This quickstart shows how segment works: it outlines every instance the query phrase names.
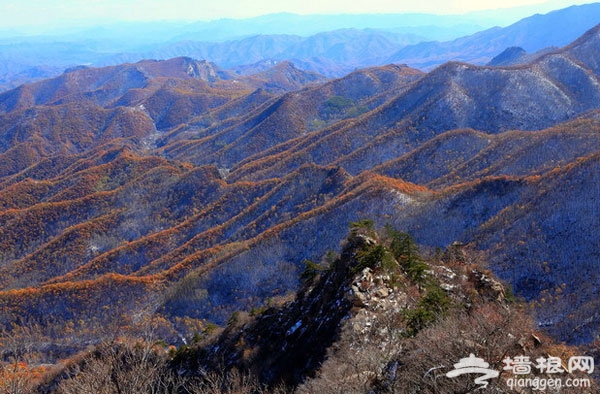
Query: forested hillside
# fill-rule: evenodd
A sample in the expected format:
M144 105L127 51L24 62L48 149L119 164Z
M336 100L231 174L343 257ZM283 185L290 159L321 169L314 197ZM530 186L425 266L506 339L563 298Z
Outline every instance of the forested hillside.
M107 339L142 336L148 330L167 343L181 345L209 327L226 325L234 312L260 309L301 289L307 262L340 255L349 224L371 219L373 232L388 226L411 235L427 256L435 256L454 245L464 245L532 307L537 324L557 340L586 345L597 339L599 323L597 296L599 251L600 97L600 25L571 44L515 67L476 66L464 63L447 63L427 73L399 64L362 69L332 80L285 62L250 76L233 75L213 63L184 58L123 64L104 68L78 67L58 76L0 94L0 322L3 338L27 344L27 352L39 355L40 363L53 363ZM7 361L17 353L3 350Z

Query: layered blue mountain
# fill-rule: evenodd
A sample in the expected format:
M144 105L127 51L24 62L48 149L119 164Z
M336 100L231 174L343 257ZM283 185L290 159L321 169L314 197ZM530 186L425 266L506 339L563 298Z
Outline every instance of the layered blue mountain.
M388 62L394 62L405 63L420 69L427 70L448 61L462 61L477 64L486 64L494 57L510 47L519 47L529 53L534 53L549 47L558 47L566 45L597 24L600 17L600 2L578 6L574 6L542 15L537 14L519 21L507 27L502 28L496 27L450 41L440 42L433 41L406 46L387 59Z
M510 24L501 15L512 15L511 10L451 16L413 14L397 15L328 15L304 16L288 14L278 14L243 20L223 20L187 24L174 22L126 24L117 24L80 30L65 29L59 33L26 37L0 36L0 90L6 90L24 83L59 75L64 69L79 65L107 66L149 59L167 59L177 57L190 57L209 61L242 74L248 70L256 70L255 65L277 61L293 61L298 67L330 77L341 77L359 68L396 63L427 70L449 61L463 61L475 64L484 64L509 47L517 46L532 54L549 47L563 47L594 26L600 19L600 5L596 3L571 7L524 19L507 27L496 27Z

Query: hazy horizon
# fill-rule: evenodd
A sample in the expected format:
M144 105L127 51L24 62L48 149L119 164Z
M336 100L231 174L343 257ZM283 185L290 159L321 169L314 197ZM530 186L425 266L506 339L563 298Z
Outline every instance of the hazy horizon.
M248 1L222 0L218 2L183 0L172 0L168 2L161 0L94 0L83 3L79 0L26 0L5 0L4 10L0 16L1 30L22 33L43 34L67 28L93 27L118 23L189 22L208 22L224 19L249 19L276 14L286 13L300 15L412 14L424 14L440 16L455 16L466 15L479 16L486 25L506 25L536 13L546 13L569 6L594 3L594 1L553 0L549 1L511 0L500 2L493 0L482 1L462 0L450 2L440 0L418 3L406 0L397 1L381 0L374 0L349 3L339 0L332 0L310 3L299 0L284 3L271 0Z

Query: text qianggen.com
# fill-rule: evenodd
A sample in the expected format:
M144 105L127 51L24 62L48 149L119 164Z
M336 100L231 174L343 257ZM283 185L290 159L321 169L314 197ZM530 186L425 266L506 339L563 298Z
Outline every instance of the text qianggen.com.
M587 378L569 378L565 379L559 378L543 378L537 377L533 378L517 377L518 376L510 378L506 380L507 385L511 390L519 388L530 388L537 391L544 391L549 388L575 387L576 388L591 388L591 380Z

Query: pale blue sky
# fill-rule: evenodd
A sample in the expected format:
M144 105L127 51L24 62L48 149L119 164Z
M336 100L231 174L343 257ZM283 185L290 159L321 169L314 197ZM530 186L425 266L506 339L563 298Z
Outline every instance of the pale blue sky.
M480 10L486 10L519 6L533 6L532 11L543 13L575 4L591 3L595 1L575 0L430 0L424 1L404 0L227 0L0 0L0 28L12 28L20 26L54 26L62 24L70 25L95 21L100 22L110 20L140 21L155 20L209 20L221 18L244 18L280 12L288 12L300 14L339 13L393 13L416 12L443 14L460 14Z

